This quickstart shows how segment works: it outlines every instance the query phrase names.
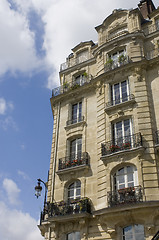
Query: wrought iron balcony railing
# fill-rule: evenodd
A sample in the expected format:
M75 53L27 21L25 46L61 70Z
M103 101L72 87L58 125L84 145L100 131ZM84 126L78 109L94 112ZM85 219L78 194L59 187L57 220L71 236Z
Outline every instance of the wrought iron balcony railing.
M123 56L125 57L124 60L120 61L113 61L110 63L106 63L104 67L104 71L106 72L120 67L129 63L130 63L130 60L128 56Z
M159 56L159 48L156 48L148 52L147 53L147 58L146 56L147 60L150 60L154 58Z
M48 202L46 207L41 213L41 222L47 218L53 217L57 217L69 215L75 214L86 213L91 213L91 207L90 200L87 198L79 198L81 199L77 199L68 201L63 201L57 202L49 203Z
M79 88L79 87L84 85L88 83L92 80L92 75L88 75L88 76L83 78L81 82L78 82L74 81L67 83L63 83L65 84L53 89L52 92L52 97L55 97L66 92Z
M85 121L84 120L84 116L79 116L81 117L78 117L74 119L69 120L66 122L66 126L67 126L77 123Z
M76 65L84 62L90 59L91 57L90 58L89 54L86 54L79 57L75 58L68 58L66 62L62 63L60 66L60 71L66 70L68 68L72 67Z
M124 97L113 100L109 101L111 102L106 103L106 108L108 108L112 106L114 106L118 104L133 100L135 99L134 95L132 94L130 95L128 95Z
M159 145L159 130L157 130L156 133L156 145Z
M121 204L128 204L142 202L143 200L143 194L142 187L140 186L136 186L134 187L130 187L122 189L116 190L117 191L108 192L108 203L109 207L112 207Z
M147 27L144 29L143 30L143 31L146 36L159 30L159 23L157 23L152 25L151 25Z
M84 153L73 154L69 156L62 158L59 159L59 161L58 170L62 170L72 168L79 166L86 165L90 164L88 163L89 157L87 152L82 152Z
M102 156L106 156L117 152L124 151L137 148L142 146L142 137L141 133L136 133L138 134L135 134L123 137L104 143L101 144L101 152Z

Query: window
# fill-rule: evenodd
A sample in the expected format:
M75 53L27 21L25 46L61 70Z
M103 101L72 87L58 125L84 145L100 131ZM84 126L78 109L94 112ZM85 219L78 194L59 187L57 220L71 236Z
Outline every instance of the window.
M155 22L156 26L156 30L159 30L159 18L158 19L157 18Z
M133 143L132 128L132 124L131 119L127 119L122 121L121 121L113 124L112 127L113 143L114 144L120 147L124 146L122 145L125 144L129 144L131 147Z
M76 199L80 199L81 195L81 182L78 180L76 181L69 186L68 189L68 201L70 201Z
M71 142L70 147L70 151L71 161L75 160L79 160L81 159L82 151L82 138L78 138L72 141Z
M119 63L120 61L119 60L121 56L125 56L126 54L125 50L121 50L119 51L118 51L110 55L109 54L109 58L113 60L113 65L118 65L116 66L121 65Z
M80 74L82 75L78 75L75 79L74 84L76 84L80 86L81 86L86 82L86 78L84 74Z
M114 175L114 190L117 190L126 188L133 187L138 185L137 170L135 166L127 166L123 167L118 170L117 171Z
M89 58L88 50L84 50L86 51L83 51L77 54L77 64L81 63L88 60Z
M129 100L129 81L127 80L124 81L113 85L111 85L111 99L112 105L115 105Z
M128 226L124 228L123 229L123 238L121 239L126 240L143 240L145 239L144 234L144 226L142 225L135 225L131 226Z
M82 102L78 102L80 103L73 104L72 107L72 124L75 123L82 121Z

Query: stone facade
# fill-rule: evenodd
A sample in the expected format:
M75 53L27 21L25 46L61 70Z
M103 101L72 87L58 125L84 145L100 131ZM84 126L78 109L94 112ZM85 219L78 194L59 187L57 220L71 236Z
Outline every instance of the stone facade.
M61 65L60 76L60 86L52 91L51 103L54 119L51 158L48 185L47 205L42 213L39 227L46 240L104 239L121 240L126 239L151 240L159 229L159 153L159 137L158 133L159 123L159 8L155 8L152 2L143 0L135 10L114 10L111 15L106 18L101 25L96 27L98 35L98 43L96 44L91 41L81 43L73 48L65 63ZM145 4L147 4L147 15L145 11Z

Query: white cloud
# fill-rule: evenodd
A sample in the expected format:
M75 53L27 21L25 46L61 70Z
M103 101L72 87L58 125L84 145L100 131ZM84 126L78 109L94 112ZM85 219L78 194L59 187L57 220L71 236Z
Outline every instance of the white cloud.
M1 0L0 9L0 23L1 21L0 28L1 35L0 42L0 53L1 51L0 58L0 75L2 75L6 72L9 71L13 73L17 71L25 72L33 70L39 66L39 61L36 56L35 46L34 39L34 33L29 30L28 20L25 16L18 12L10 8L10 5L7 0Z
M4 202L0 202L0 239L11 240L40 240L44 239L40 234L40 232L37 227L37 223L35 219L33 218L27 213L22 212L15 209L9 209Z
M25 180L30 180L30 177L24 172L20 170L18 170L18 175L20 176Z
M2 129L6 131L10 128L15 129L13 130L18 131L18 127L16 123L12 117L10 116L5 117L7 118L1 119L0 120L0 125L2 128Z
M19 200L19 196L20 190L14 181L10 179L6 178L3 181L3 187L7 194L8 200L10 204L14 205L18 205L20 201Z
M126 9L133 8L137 8L139 0L130 1L120 0L108 1L110 0L45 0L7 0L16 3L17 11L10 10L6 1L6 0L2 0L2 5L5 11L8 10L7 14L2 14L2 18L0 30L2 29L1 33L5 33L3 37L9 39L13 38L13 40L6 43L5 53L11 54L11 58L7 57L7 61L4 61L6 68L20 69L26 71L35 67L36 58L34 40L34 34L30 31L28 26L29 12L32 10L39 14L44 24L43 47L46 53L45 60L45 65L50 73L48 80L47 86L51 88L59 84L59 79L58 74L60 65L70 53L73 47L82 41L90 40L97 41L97 34L94 27L102 23L105 18L112 13L112 10L116 8L122 8ZM157 7L157 0L153 0ZM13 56L15 57L15 63L14 65ZM10 29L9 30L6 35L6 29ZM1 69L4 69L3 64Z
M0 114L3 114L1 115L5 114L7 107L7 106L6 102L4 98L0 98Z

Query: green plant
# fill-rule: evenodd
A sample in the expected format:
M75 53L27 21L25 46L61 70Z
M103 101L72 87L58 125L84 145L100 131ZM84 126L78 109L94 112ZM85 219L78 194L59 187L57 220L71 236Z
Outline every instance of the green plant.
M68 88L69 85L68 82L64 82L63 85L64 88Z
M114 61L112 61L114 60L109 57L107 61L106 60L106 65L110 65L109 66L113 64Z
M126 56L123 54L119 56L118 59L119 63L123 63L126 59Z
M85 77L89 76L88 75L87 72L84 72L83 75Z
M71 90L72 90L76 89L80 87L80 85L76 83L77 84L75 84L71 86Z

